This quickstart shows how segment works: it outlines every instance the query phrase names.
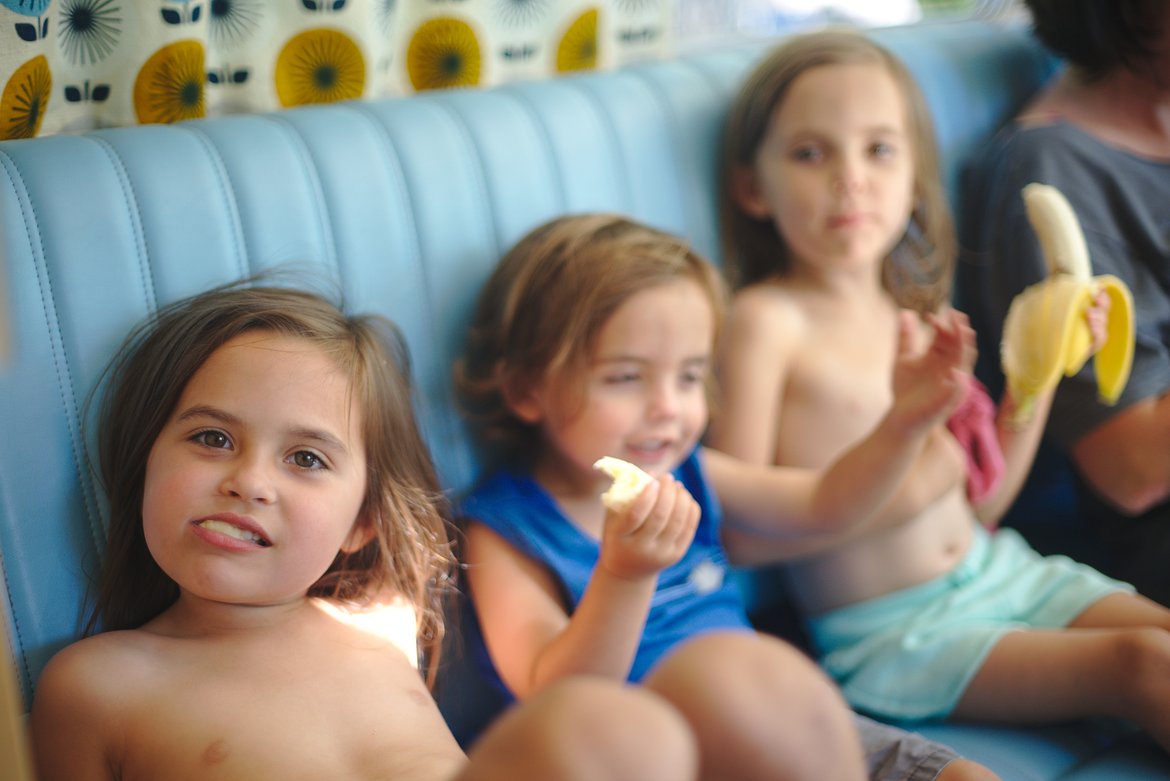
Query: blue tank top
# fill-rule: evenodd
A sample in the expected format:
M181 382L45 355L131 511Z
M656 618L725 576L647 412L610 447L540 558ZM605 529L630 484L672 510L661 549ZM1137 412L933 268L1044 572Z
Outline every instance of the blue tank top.
M675 645L706 631L751 628L719 538L721 509L703 474L696 449L673 473L700 505L701 517L692 545L678 563L661 572L642 637L628 679L637 682ZM459 516L485 524L520 552L547 567L557 581L570 614L577 607L601 553L599 541L581 531L559 508L554 500L530 475L503 471L493 475L470 494L460 507ZM499 688L504 689L491 664L477 626L468 636L476 655Z

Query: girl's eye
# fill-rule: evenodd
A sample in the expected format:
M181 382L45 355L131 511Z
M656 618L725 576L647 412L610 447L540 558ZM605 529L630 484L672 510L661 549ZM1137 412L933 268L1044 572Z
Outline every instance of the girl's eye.
M632 372L628 372L609 375L605 377L605 382L612 385L636 382L641 378L639 374Z
M877 142L872 145L870 152L873 157L882 158L886 158L891 157L894 153L894 147L890 144L883 142Z
M707 374L705 370L700 368L695 368L683 371L680 376L680 384L684 387L693 387L697 385L702 385L706 382Z
M230 446L230 441L224 432L217 430L211 429L198 432L191 437L191 440L203 446L215 449L224 449Z
M819 149L810 146L808 147L798 147L791 152L791 158L798 162L816 162L822 159L822 155Z
M305 469L321 469L325 468L325 463L318 455L310 451L301 450L294 453L291 457L292 463L296 466Z

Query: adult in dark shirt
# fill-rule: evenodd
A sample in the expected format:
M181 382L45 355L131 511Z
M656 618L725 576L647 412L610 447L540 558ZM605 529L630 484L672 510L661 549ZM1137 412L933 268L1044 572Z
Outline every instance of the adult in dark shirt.
M962 205L964 255L958 274L961 306L968 310L980 335L982 374L993 386L1000 382L998 360L1003 321L1013 296L1047 274L1040 247L1026 219L1020 189L1032 180L1057 186L1069 198L1083 225L1095 273L1113 273L1127 282L1135 296L1137 336L1132 376L1119 402L1112 408L1099 403L1092 364L1059 386L1046 432L1047 445L1074 466L1078 512L1098 543L1092 563L1165 604L1170 604L1170 3L1159 0L1025 0L1033 15L1034 35L1065 63L1051 84L984 148L969 170ZM1030 518L1017 512L1013 522L1027 535ZM1027 516L1047 511L1044 498L1028 508Z

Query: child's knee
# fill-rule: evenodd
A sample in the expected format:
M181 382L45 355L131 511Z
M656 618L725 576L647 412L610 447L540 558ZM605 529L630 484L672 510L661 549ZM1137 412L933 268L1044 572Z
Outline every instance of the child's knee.
M656 688L681 686L692 690L707 691L724 698L745 695L753 697L781 693L793 704L803 698L837 697L836 688L815 663L794 647L780 640L759 634L736 632L703 635L683 645L653 671L646 683Z
M1160 628L1138 628L1126 632L1120 636L1117 664L1117 669L1125 671L1132 687L1132 694L1138 701L1163 712L1170 704L1170 632Z
M732 775L743 778L861 778L863 768L861 746L851 713L834 685L811 660L791 646L774 638L748 633L707 634L686 644L661 663L644 683L674 703L692 725L701 749L704 772L717 777Z
M697 776L698 750L690 725L669 702L650 691L600 679L580 678L561 681L527 701L523 707L529 753L534 740L548 756L546 763L551 768L569 766L583 778L641 779L687 779Z
M665 660L646 680L645 684L676 704L700 731L747 730L766 728L774 735L777 714L784 714L788 735L797 735L796 723L805 723L812 729L821 730L821 740L836 734L848 742L854 739L850 712L835 685L809 658L788 644L770 637L748 633L708 634L689 642Z

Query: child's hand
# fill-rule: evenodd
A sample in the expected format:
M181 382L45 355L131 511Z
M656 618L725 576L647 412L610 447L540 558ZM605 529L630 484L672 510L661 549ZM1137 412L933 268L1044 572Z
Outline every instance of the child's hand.
M599 565L612 575L628 580L636 580L654 575L680 560L690 545L697 527L700 513L698 504L684 487L670 475L666 474L647 485L638 498L622 511L607 511L603 532Z
M1085 319L1089 329L1091 340L1088 353L1085 357L1086 360L1097 353L1105 344L1108 338L1108 323L1112 300L1104 288L1098 287L1089 306L1085 311Z
M925 318L931 329L930 342L923 348L917 346L918 318L913 312L904 311L899 314L898 350L895 362L893 383L894 397L892 412L909 428L927 428L945 420L963 398L967 390L976 357L975 335L965 314L952 308L937 314L927 314Z

